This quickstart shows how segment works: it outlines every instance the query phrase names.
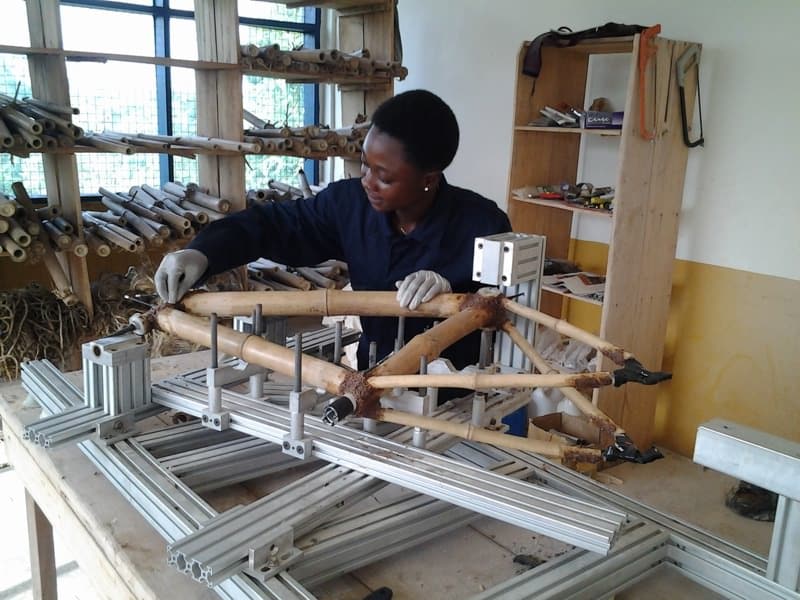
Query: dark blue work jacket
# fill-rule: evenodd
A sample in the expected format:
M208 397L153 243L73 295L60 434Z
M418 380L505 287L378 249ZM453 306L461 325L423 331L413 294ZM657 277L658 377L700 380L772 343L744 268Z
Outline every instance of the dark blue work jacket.
M449 185L443 178L431 210L408 236L394 231L388 214L375 211L369 203L359 178L352 178L330 184L315 197L291 202L258 205L210 224L199 233L189 246L204 253L209 259L209 276L262 257L291 266L309 266L330 259L340 259L348 264L353 290L396 290L395 282L416 271L424 269L435 271L447 279L455 292L473 292L479 287L471 281L474 238L512 230L507 216L495 203L471 191ZM366 369L369 343L375 340L379 361L393 351L397 327L397 318L361 317L363 333L358 349L359 369ZM443 353L459 368L477 362L479 335L472 335ZM405 339L409 339L431 325L430 319L407 318L405 325Z

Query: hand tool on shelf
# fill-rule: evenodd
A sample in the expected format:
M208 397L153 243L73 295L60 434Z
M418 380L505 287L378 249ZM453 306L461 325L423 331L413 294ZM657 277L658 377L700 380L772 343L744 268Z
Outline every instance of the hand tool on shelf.
M654 63L654 68L657 69L657 47L653 39L661 32L661 25L657 24L648 28L641 32L639 41L638 64L639 102L640 136L646 140L651 140L655 138L655 117L653 121L653 130L647 128L645 112L647 107L646 96L646 73L649 60L653 57ZM653 105L655 115L655 92L654 94ZM656 78L654 76L654 92Z
M676 72L679 94L682 125L683 139L686 146L690 148L704 145L701 104L700 97L699 74L700 44L691 44L676 61ZM685 92L685 85L687 73L695 66L697 81L697 96L700 131L699 137L692 142L689 138L689 128Z

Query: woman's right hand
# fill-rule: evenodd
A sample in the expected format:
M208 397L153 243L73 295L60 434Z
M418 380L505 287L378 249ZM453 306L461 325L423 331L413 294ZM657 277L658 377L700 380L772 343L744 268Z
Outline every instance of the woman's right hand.
M203 275L208 267L208 259L202 252L192 249L184 249L165 255L157 270L154 278L156 290L163 301L172 304L177 303Z

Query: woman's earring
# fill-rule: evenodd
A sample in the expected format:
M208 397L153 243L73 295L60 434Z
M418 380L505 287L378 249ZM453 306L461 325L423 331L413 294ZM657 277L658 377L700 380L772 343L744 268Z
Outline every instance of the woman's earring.
M424 192L428 192L430 191L430 187L429 186L425 186L424 188Z

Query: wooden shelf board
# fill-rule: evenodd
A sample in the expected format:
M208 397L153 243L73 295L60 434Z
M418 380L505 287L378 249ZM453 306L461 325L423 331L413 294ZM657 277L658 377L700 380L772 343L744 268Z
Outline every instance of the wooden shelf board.
M543 291L577 300L583 302L600 306L602 306L603 302L592 298L583 297L573 294L548 285L541 285L542 292Z
M178 151L171 152L167 149L155 150L141 149L130 154L119 152L105 151L97 148L85 146L75 146L73 147L62 147L51 149L26 150L24 154L18 154L10 152L6 149L1 149L0 154L5 153L24 158L32 154L45 154L66 155L80 153L113 154L119 154L125 156L132 156L136 154L172 154L180 157L193 158L187 154L218 156L283 156L304 158L314 160L324 160L328 158L340 158L356 160L360 160L361 154L344 154L312 153L304 155L288 152L266 152L254 153L207 149L182 149Z
M532 198L525 198L512 194L511 198L517 201L564 210L581 214L585 214L598 215L610 218L613 216L613 211L609 211L604 209L596 209L588 208L571 204L565 201L551 200Z
M561 48L561 50L571 52L577 52L591 54L626 53L632 52L636 36L625 36L623 37L618 37L600 38L580 41L576 45ZM530 45L531 41L526 41L524 44L525 48Z
M600 129L592 128L588 129L584 128L562 127L548 127L526 126L519 125L514 127L514 131L533 132L562 133L569 134L584 134L606 136L621 136L621 129Z

